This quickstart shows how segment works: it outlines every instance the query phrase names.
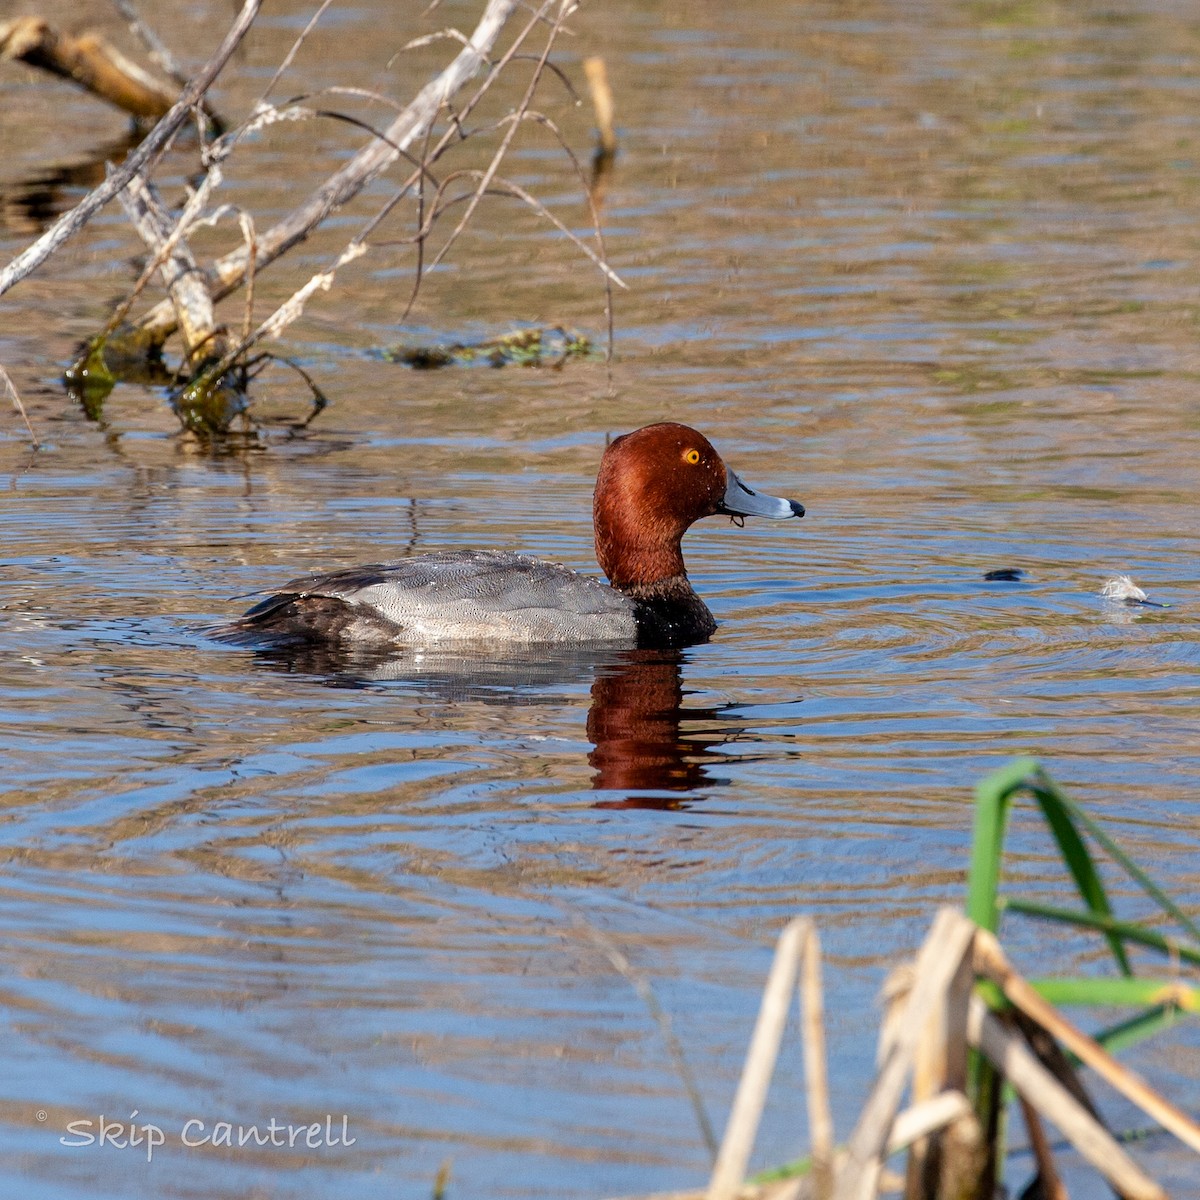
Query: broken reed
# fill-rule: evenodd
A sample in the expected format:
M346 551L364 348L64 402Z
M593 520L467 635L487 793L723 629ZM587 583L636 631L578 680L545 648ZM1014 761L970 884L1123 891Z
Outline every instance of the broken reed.
M811 921L793 920L781 934L732 1111L707 1190L672 1195L688 1200L869 1200L884 1190L903 1190L906 1200L983 1200L995 1194L1005 1166L1008 1097L1018 1099L1043 1196L1066 1197L1044 1120L1125 1200L1165 1200L1165 1192L1124 1149L1102 1122L1075 1072L1080 1064L1199 1155L1200 1125L1112 1057L1112 1051L1163 1030L1184 1013L1200 1012L1200 989L1179 981L1179 967L1200 963L1200 932L1189 917L1116 842L1031 759L1021 759L986 778L977 790L975 829L968 880L966 916L949 908L940 910L914 964L893 971L885 988L887 1009L879 1037L878 1072L853 1132L836 1150L827 1089L818 938ZM798 979L812 1156L745 1180L749 1161ZM1114 962L1117 977L1027 980L1011 965L996 936L1001 915L1009 910L1103 936ZM1005 837L1012 806L1022 795L1033 798L1081 902L1073 909L1001 894ZM1093 846L1149 900L1153 910L1136 922L1115 916ZM1058 1010L1055 1004L1134 1008L1120 1023L1089 1036ZM1129 947L1138 946L1166 959L1167 976L1135 975ZM906 1151L905 1177L889 1174L888 1160ZM1164 918L1178 929L1174 936L1149 927Z

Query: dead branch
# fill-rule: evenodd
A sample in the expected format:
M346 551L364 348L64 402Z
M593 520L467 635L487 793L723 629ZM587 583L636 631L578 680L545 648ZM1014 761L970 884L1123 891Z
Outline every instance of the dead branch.
M205 358L222 358L227 350L224 337L218 334L212 302L201 271L183 236L190 224L187 213L174 224L168 217L153 185L136 176L118 197L135 228L152 253L152 258L143 274L143 281L160 269L184 337L187 361L193 369ZM219 173L214 166L204 184L215 183ZM203 197L209 189L203 186L196 196Z
M70 81L130 114L137 120L148 123L164 116L176 101L176 91L156 79L95 33L77 37L56 31L42 18L27 15L0 26L0 57L21 61Z
M259 271L306 237L336 209L351 199L366 185L389 166L430 127L445 103L488 62L488 53L515 7L518 0L490 0L468 43L445 70L429 83L378 138L373 139L284 219L258 236L256 266ZM223 298L243 283L249 262L248 250L244 246L216 261L208 283L214 300ZM165 301L154 308L139 321L139 327L159 343L176 330L173 306ZM237 138L238 132L227 136Z
M0 296L35 270L68 239L89 221L91 217L159 156L228 61L255 19L262 0L245 0L242 8L218 50L197 74L139 147L105 181L91 192L73 209L66 213L40 238L9 264L0 275Z
M536 67L516 112L498 122L494 128L509 127L485 171L456 172L439 185L428 216L412 240L419 245L418 275L414 286L414 298L419 287L424 259L424 243L434 222L448 205L439 201L449 183L458 178L469 177L478 181L474 190L447 203L466 202L467 210L454 231L442 246L432 265L440 261L462 230L483 195L492 193L489 184L519 199L565 234L605 274L606 308L611 326L611 281L625 286L603 259L529 193L495 174L517 131L524 119L534 119L549 127L564 147L565 142L556 126L541 114L529 112L529 105L568 6L559 0L559 16L551 25L545 46L536 61ZM277 337L287 325L299 318L307 301L316 291L329 289L339 268L367 251L366 235L382 217L381 213L369 223L366 230L353 240L326 269L316 274L222 360L221 367L231 366L264 337ZM405 146L394 141L389 132L375 132L376 139L394 156L411 158ZM210 159L221 159L229 154L238 137L246 135L243 129L235 137L224 139L213 147ZM411 124L412 104L401 113L400 121L409 121L409 135L413 140L421 130ZM416 181L423 183L428 171L428 159L415 163L417 170ZM389 211L415 180L411 178L385 206L384 212ZM269 261L268 251L263 249L268 233L258 242L259 264ZM577 160L567 148L587 196L587 186ZM504 63L512 60L513 51L511 47L500 64L494 67L489 82ZM592 206L597 239L601 247L598 216ZM430 129L437 112L431 112L424 133ZM255 126L264 116L260 112L247 128ZM148 329L153 313L143 322L142 329ZM528 26L514 45L514 49L528 33ZM460 35L459 39L470 48L473 42ZM361 94L357 89L337 89L352 94ZM555 0L546 0L542 11L552 6ZM448 144L443 138L435 155ZM476 47L472 52L482 54Z

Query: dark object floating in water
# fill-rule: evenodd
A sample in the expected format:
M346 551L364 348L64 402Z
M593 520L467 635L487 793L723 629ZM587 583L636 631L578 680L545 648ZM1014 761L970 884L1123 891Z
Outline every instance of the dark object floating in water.
M1161 608L1169 608L1169 605L1147 599L1146 593L1134 583L1130 576L1120 575L1107 580L1103 586L1100 594L1107 599L1130 606L1139 606Z
M987 581L995 581L1014 582L1022 580L1026 573L1023 569L1017 568L1002 568L989 571L982 577Z
M473 344L455 343L443 346L409 347L395 347L384 350L383 356L387 361L398 362L416 369L434 369L450 366L485 366L500 367L511 365L534 367L546 366L561 367L568 359L596 357L598 352L589 338L560 327L519 330Z

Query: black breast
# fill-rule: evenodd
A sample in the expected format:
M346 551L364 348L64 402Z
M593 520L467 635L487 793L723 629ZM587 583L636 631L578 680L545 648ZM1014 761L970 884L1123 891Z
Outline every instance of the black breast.
M707 641L716 630L717 624L711 612L694 590L685 574L648 585L636 585L621 589L635 601L639 646L657 648L676 648Z

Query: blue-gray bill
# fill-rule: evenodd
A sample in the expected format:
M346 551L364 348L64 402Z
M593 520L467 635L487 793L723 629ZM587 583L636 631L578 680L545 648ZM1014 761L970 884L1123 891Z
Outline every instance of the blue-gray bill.
M750 488L727 466L727 488L717 512L736 517L754 516L772 519L784 519L805 516L804 506L798 502L759 493Z

